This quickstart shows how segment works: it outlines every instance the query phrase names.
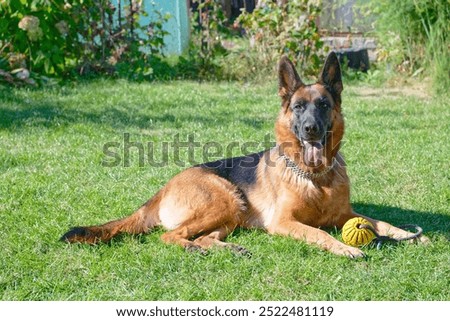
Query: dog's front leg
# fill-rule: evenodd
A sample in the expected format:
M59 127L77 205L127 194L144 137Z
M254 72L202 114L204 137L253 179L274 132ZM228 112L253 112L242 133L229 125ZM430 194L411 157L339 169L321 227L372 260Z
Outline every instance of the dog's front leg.
M271 234L290 236L296 239L312 244L316 244L321 248L338 255L343 255L352 258L364 257L364 253L359 249L343 244L324 231L301 223L293 219L279 221L269 227L268 232Z

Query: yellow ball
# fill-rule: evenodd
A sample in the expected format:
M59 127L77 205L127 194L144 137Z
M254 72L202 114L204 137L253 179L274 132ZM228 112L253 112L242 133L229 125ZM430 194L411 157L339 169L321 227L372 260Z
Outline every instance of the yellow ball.
M342 229L342 235L343 241L347 244L351 246L358 247L369 244L376 236L372 231L366 228L358 228L362 224L368 225L373 227L373 225L367 220L361 217L356 217L351 219L346 222Z

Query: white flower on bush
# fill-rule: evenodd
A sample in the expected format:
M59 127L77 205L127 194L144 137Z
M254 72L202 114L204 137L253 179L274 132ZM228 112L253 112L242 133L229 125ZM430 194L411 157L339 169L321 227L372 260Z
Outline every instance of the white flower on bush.
M25 31L28 31L33 29L38 28L40 23L38 18L34 16L24 16L19 23L19 28Z
M26 16L21 19L21 20L18 25L21 30L27 31L28 38L32 41L36 41L40 39L43 35L42 29L39 26L40 23L38 18L34 16Z
M68 34L69 30L69 28L67 22L62 20L62 21L59 22L55 24L55 26L60 33L64 36Z

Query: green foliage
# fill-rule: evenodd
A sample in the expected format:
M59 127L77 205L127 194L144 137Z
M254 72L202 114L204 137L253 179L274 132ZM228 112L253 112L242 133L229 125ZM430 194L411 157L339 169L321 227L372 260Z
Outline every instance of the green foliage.
M348 66L348 60L345 56L341 65L341 69L344 82L350 84L360 84L361 82L375 87L381 87L385 85L388 78L387 71L382 71L381 67L375 62L371 64L370 69L364 72L360 70L353 69Z
M309 75L316 75L320 67L323 60L322 54L323 44L316 24L316 20L320 14L321 1L297 0L283 2L282 4L271 1L266 1L251 13L244 13L238 18L238 22L242 24L251 42L251 46L256 50L261 66L272 66L277 62L282 54L288 55L295 64L302 69L303 73Z
M40 0L24 1L1 0L0 5L0 81L19 85L50 81L47 77L62 78L71 78L78 75L87 76L108 75L136 80L184 78L201 79L254 79L273 71L281 55L286 53L302 70L305 75L316 74L322 62L321 52L325 51L315 23L320 11L320 1L294 0L280 6L271 1L263 3L252 13L243 13L232 27L223 12L222 0L195 0L191 14L191 42L187 53L176 59L166 59L162 53L166 32L162 26L170 17L150 8L143 8L143 0L118 0L115 6L108 0ZM149 13L152 17L150 24L144 26L141 22ZM246 33L247 37L242 38L240 33Z
M71 6L61 1L50 2L43 0L24 1L4 0L0 5L0 57L8 62L11 71L19 69L40 72L49 75L60 74L66 70L69 65L73 66L77 56L81 54L81 47L77 46L78 40L76 30L80 21L84 16L80 14L81 2L76 2Z
M304 0L294 0L280 6L271 1L267 1L251 13L243 12L232 26L226 18L220 0L212 0L202 1L196 0L191 18L191 45L187 56L181 57L177 66L178 74L188 78L239 80L247 80L265 77L268 73L272 73L282 54L286 54L302 69L302 73L308 75L316 75L323 61L323 45L315 21L320 12L320 2L315 2ZM240 33L245 34L243 38Z
M119 9L112 5L111 1L81 0L56 0L52 1L44 0L1 0L0 5L0 54L0 66L5 76L0 78L9 82L18 78L11 75L17 70L57 77L68 76L76 69L79 74L104 73L141 79L152 74L152 59L159 55L164 44L163 38L166 34L161 25L170 18L155 11L155 18L148 27L139 24L139 17L146 14L140 1L118 1ZM9 79L5 70L10 70Z
M363 4L369 14L376 14L375 24L380 46L380 59L394 64L398 71L414 74L424 73L431 76L433 80L434 88L439 92L448 90L450 83L450 57L448 53L449 43L449 34L450 8L448 0L381 0Z
M199 49L200 58L205 61L210 60L217 54L223 52L223 48L221 42L223 35L228 32L226 25L226 18L223 12L221 2L220 0L205 0L207 1L194 0L193 3L198 5L197 10L192 15L191 26L196 36L198 37L194 37L194 43Z
M191 16L191 40L188 52L188 57L181 59L178 68L181 75L187 78L212 79L218 79L222 78L222 70L218 61L226 54L226 50L222 45L222 40L229 32L226 24L227 20L224 14L222 7L221 0L193 0L193 10Z

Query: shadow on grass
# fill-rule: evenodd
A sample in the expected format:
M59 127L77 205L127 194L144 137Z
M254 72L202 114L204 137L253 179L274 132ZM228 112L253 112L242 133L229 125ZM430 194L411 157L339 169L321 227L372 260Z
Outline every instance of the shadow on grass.
M423 212L382 205L359 203L353 203L352 205L354 210L358 213L375 219L381 220L396 226L408 224L416 224L423 228L425 234L429 232L441 234L450 240L450 215L446 215L441 213Z
M27 126L52 128L63 125L76 124L102 124L117 128L128 128L133 127L141 129L149 129L155 126L176 128L188 126L192 122L199 122L212 127L223 125L228 126L230 122L238 121L245 126L261 130L268 121L262 117L251 117L231 111L221 109L215 113L209 111L193 113L189 110L177 109L171 105L166 108L159 106L153 110L148 108L159 103L150 99L146 106L130 106L128 110L120 110L112 106L101 106L91 110L85 106L66 108L63 102L53 102L51 98L43 99L28 99L15 95L9 90L0 89L0 129L17 128ZM17 108L6 106L1 102L7 102L17 105Z

